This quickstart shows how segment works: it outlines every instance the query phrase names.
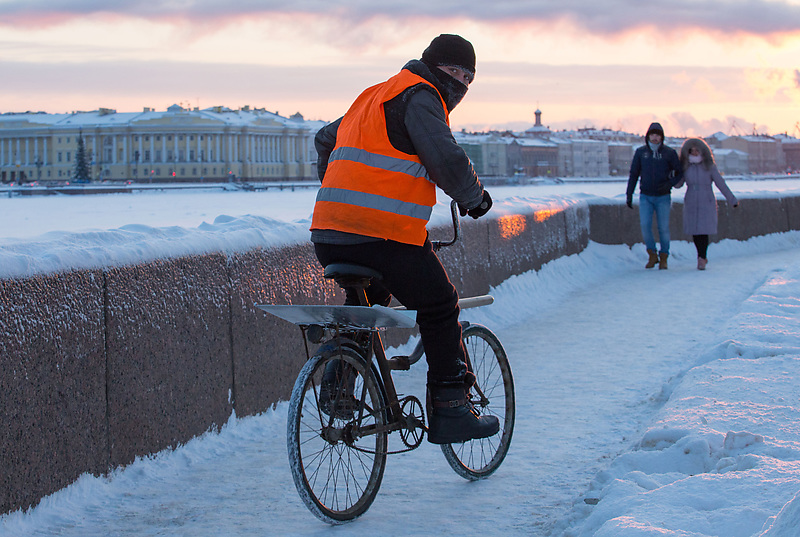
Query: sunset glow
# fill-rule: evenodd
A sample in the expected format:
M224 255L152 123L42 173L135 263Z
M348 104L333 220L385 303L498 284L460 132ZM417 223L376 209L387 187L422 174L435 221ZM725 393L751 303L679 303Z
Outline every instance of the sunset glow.
M604 6L579 2L463 2L456 5L415 2L358 3L309 1L300 6L266 1L227 5L199 1L125 4L91 1L70 8L57 1L0 0L0 62L5 82L0 90L1 112L93 110L102 107L134 112L148 106L162 111L172 104L204 108L217 105L262 107L287 116L299 111L308 119L334 120L342 114L359 91L394 74L409 59L418 58L434 35L457 32L473 42L477 55L477 78L465 100L450 118L453 129L527 129L533 122L533 111L541 108L544 123L555 130L590 126L640 132L653 120L661 121L668 136L783 132L799 136L800 70L800 6L795 0L713 1L700 4L686 0L654 5L619 0Z
M500 231L501 238L508 239L521 235L526 230L526 223L524 215L508 215L500 217L497 221Z

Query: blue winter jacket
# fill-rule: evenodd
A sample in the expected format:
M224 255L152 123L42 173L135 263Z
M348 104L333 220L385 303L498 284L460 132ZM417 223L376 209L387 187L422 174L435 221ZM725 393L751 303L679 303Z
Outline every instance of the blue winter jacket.
M631 200L637 183L641 178L640 193L651 196L660 196L670 194L672 187L679 183L683 174L677 151L662 143L655 155L646 142L645 145L637 148L632 161L627 188L627 199Z

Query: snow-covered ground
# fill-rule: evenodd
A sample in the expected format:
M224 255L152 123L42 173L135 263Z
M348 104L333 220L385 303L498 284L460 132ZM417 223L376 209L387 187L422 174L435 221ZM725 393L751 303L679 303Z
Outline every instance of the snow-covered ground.
M286 403L256 417L231 418L219 434L206 434L173 451L146 458L103 478L86 475L26 513L16 512L0 517L0 536L188 535L386 535L743 536L796 537L800 529L800 281L800 231L710 245L708 271L696 271L694 246L674 241L669 271L644 270L645 248L592 244L582 253L553 261L539 271L514 276L493 290L495 305L464 311L464 318L492 327L504 343L514 371L517 393L517 426L509 455L497 473L485 481L469 483L453 474L437 447L425 443L416 451L390 457L380 494L368 512L354 523L331 529L311 515L295 493L285 453ZM288 232L306 226L314 192L197 194L185 205L182 194L149 195L147 203L107 196L86 201L61 198L74 212L55 204L37 215L36 200L15 198L0 201L0 267L23 252L38 270L59 265L46 260L48 248L77 238L85 250L114 263L141 252L159 256L175 249L210 248L230 242L218 236L226 225L237 224L236 237L245 236L248 221L258 230L240 241L284 241ZM491 189L499 208L556 197L621 197L624 184L574 184L571 191L552 191L547 187L502 187ZM729 184L739 198L798 189L797 184L759 182L753 185ZM420 365L397 376L401 391L422 396L425 368ZM26 218L49 224L36 235L15 234L10 224L23 218L16 208L28 202ZM116 203L132 204L128 218L114 221ZM120 225L142 234L137 241L125 242ZM444 218L446 207L442 203L436 218ZM85 213L78 214L76 206L86 202ZM284 230L270 235L269 224Z

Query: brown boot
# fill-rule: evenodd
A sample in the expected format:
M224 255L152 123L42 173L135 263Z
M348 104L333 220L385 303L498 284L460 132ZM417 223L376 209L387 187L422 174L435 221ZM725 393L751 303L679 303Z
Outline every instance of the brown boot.
M667 263L668 254L663 252L662 251L659 255L659 269L666 269L668 268Z
M645 268L649 269L654 267L658 261L658 256L656 251L648 249L647 251L649 255L649 259L646 265L645 264Z

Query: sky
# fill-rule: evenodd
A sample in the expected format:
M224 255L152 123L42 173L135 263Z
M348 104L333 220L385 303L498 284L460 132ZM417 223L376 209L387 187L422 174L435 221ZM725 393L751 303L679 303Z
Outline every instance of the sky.
M44 111L54 113L110 108L131 113L149 107L162 111L172 104L203 108L220 105L236 108L247 105L289 115L299 112L307 118L331 121L342 115L359 91L396 73L407 60L418 58L431 39L441 33L458 33L473 42L477 55L477 76L468 95L450 117L454 129L525 129L532 125L536 108L543 112L543 123L555 130L586 127L607 128L643 133L652 120L661 121L668 136L767 133L799 134L797 107L800 95L800 0L675 0L667 2L563 0L373 1L362 0L281 2L272 0L222 2L216 0L0 0L0 112Z
M589 244L580 254L559 258L534 271L512 277L491 290L496 302L489 307L462 310L462 318L494 329L504 346L514 374L517 416L511 448L501 467L487 480L467 483L450 469L438 447L425 442L415 451L391 456L376 501L360 519L332 531L338 536L521 535L560 537L796 537L800 516L800 319L800 231L711 244L707 271L697 271L694 245L684 240L673 240L668 271L645 270L645 246ZM51 535L88 537L157 535L258 537L266 535L330 536L332 530L307 510L294 489L286 454L286 401L259 415L229 419L219 433L211 432L99 478L86 474L28 511L0 515L0 537ZM315 190L270 192L276 202L267 206L264 193L221 192L53 197L65 208L44 212L47 233L26 239L29 257L44 259L61 253L36 243L61 240L60 229L82 235L84 252L108 252L106 262L123 261L173 245L161 255L179 255L181 241L199 253L224 245L247 248L246 240L226 240L250 227L262 232L262 246L307 239L307 216ZM607 195L607 183L580 183L573 195L539 186L497 188L491 215L531 212L558 202ZM729 182L743 205L753 198L798 194L796 181ZM424 397L426 368L419 364L396 375L399 392ZM19 218L47 197L0 198L0 218L9 211ZM144 235L138 243L127 242L112 211L91 212L90 207L127 204L125 231ZM434 209L434 222L447 222L447 204L442 200ZM185 211L203 219L195 229ZM394 351L407 355L415 340Z

